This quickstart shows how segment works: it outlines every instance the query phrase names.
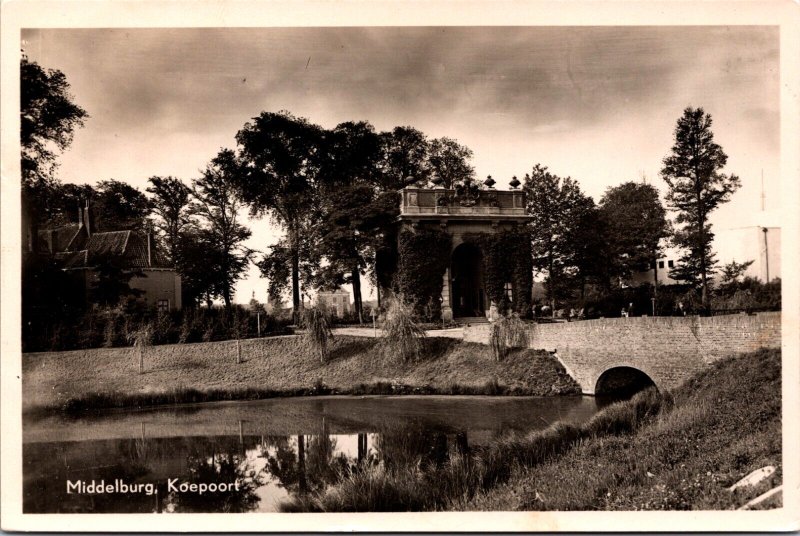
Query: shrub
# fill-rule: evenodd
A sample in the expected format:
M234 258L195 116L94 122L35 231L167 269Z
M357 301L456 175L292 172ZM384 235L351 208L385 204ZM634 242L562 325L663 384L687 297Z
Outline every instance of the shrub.
M328 345L329 341L333 339L330 317L323 309L316 307L310 307L303 310L302 322L305 332L304 338L307 345L315 351L319 355L321 363L325 363L328 359L330 352Z
M129 341L134 348L138 348L139 364L139 372L141 375L144 371L144 356L145 348L152 345L154 330L152 324L147 322L142 324L136 329L129 333Z
M500 361L506 357L511 348L524 348L528 346L528 339L527 326L516 313L509 316L503 316L491 324L490 331L490 346L495 360Z
M412 306L405 302L401 294L391 301L387 310L383 324L384 334L383 344L385 351L404 361L418 360L423 346L422 340L425 336L425 332L414 320Z

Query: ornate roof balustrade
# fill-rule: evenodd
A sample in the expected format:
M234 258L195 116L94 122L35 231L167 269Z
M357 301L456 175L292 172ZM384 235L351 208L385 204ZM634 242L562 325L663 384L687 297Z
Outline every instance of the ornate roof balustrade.
M409 187L401 190L400 219L405 220L433 219L444 220L452 219L459 220L513 220L523 222L528 220L525 209L525 192L518 190L504 190L469 188L452 189L438 188L429 189L425 188Z

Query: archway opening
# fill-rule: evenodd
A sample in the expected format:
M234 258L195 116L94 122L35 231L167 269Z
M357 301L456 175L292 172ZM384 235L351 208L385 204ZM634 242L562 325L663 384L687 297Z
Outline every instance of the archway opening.
M484 284L482 256L480 249L472 244L461 244L454 251L451 258L452 290L452 306L454 317L476 317L485 315L486 307L486 302Z
M632 367L622 366L612 368L605 371L598 379L595 388L595 395L598 399L598 405L605 405L616 401L627 400L637 393L647 388L656 386L654 381L645 373L638 369Z

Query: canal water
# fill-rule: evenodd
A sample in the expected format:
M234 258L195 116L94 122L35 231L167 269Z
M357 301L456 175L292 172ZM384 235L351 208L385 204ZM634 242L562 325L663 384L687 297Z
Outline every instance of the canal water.
M454 452L468 452L504 436L527 433L560 421L580 424L597 412L597 401L591 397L551 397L373 396L369 397L316 397L204 404L158 409L99 413L79 418L56 416L25 420L23 427L23 509L25 513L90 512L106 513L191 512L273 512L291 495L322 490L364 464L442 463ZM212 484L230 489L209 491Z

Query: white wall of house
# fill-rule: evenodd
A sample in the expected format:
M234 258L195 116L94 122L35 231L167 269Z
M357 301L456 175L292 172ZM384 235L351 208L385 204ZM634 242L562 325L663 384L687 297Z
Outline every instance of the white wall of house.
M132 278L129 284L131 288L142 290L144 293L142 298L148 306L158 307L160 303L163 307L165 299L167 302L166 307L170 310L179 310L182 308L181 297L181 278L174 270L168 269L143 269L144 277L136 277Z

